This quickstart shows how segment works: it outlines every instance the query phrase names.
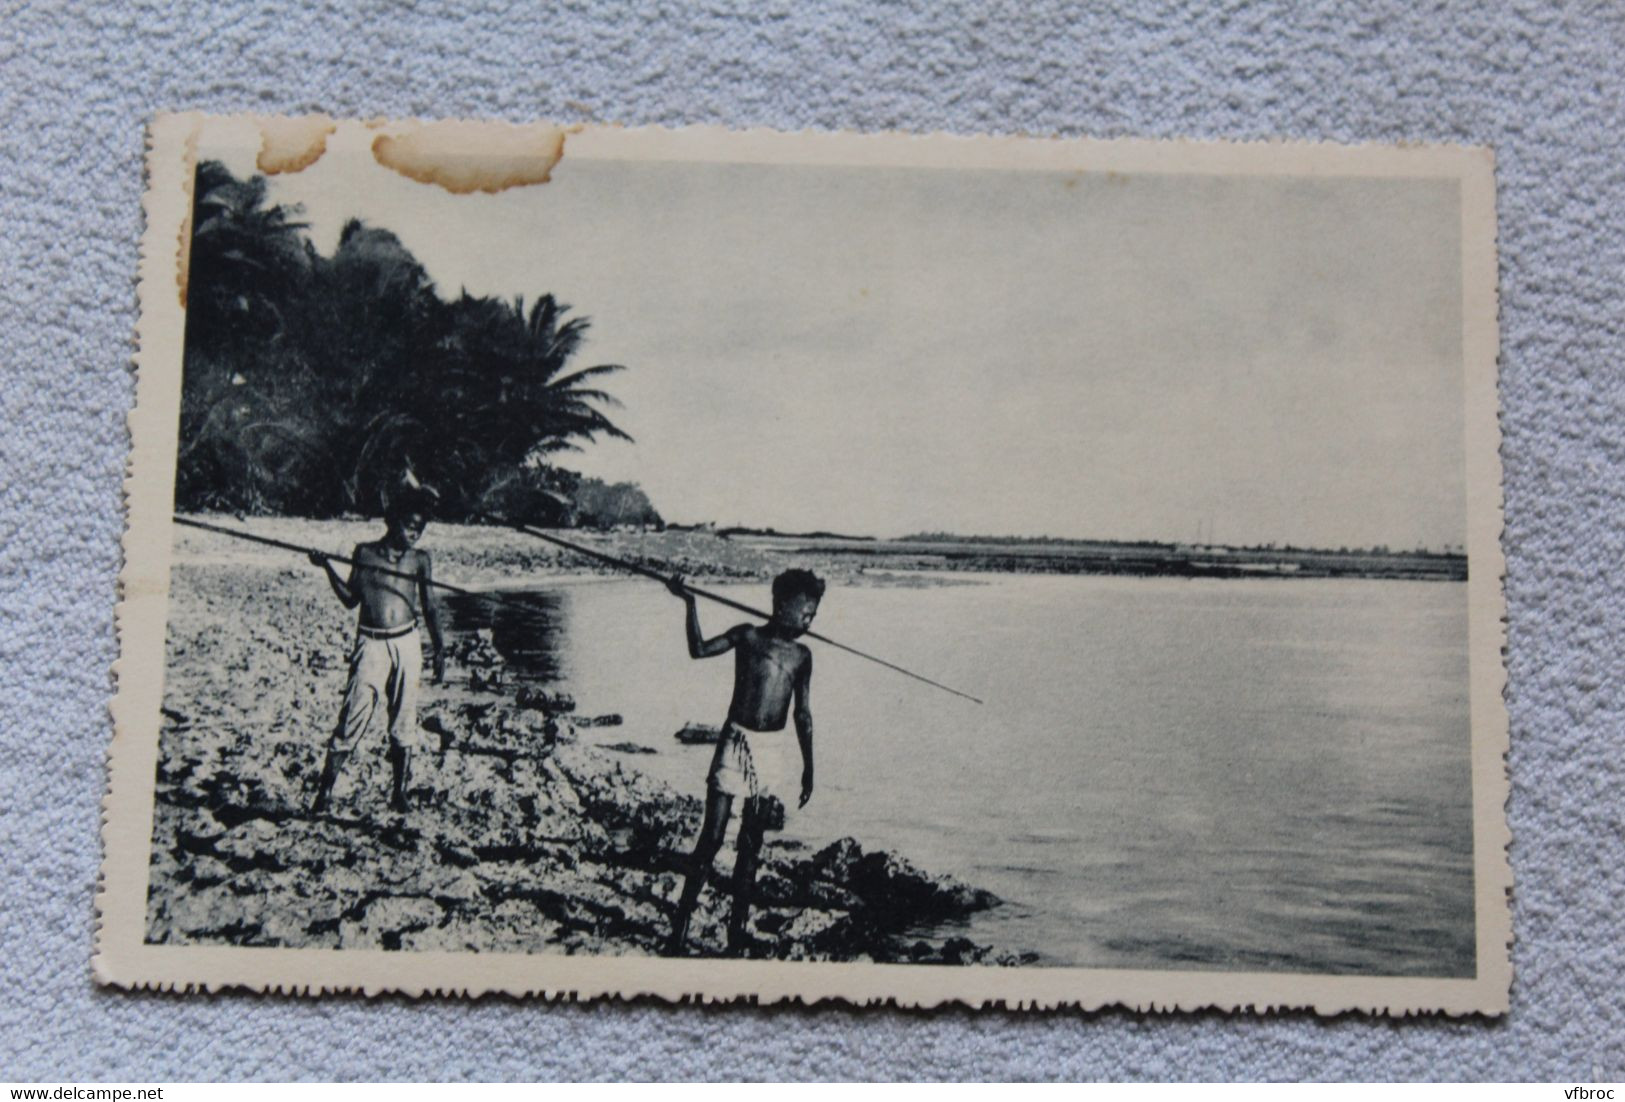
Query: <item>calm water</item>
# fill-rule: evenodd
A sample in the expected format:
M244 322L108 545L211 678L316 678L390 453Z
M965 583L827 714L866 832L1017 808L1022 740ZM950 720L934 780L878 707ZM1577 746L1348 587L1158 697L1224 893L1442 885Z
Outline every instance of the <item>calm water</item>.
M982 708L816 644L813 689L819 787L810 806L790 821L789 834L816 845L847 833L998 893L1008 904L972 921L965 933L1008 948L1038 950L1045 963L1111 967L1222 968L1418 975L1472 975L1473 942L1465 585L1417 582L1196 580L992 575L983 584L922 588L831 588L816 628L986 699ZM531 615L464 601L451 610L459 628L494 622L499 647L528 675L568 688L584 713L621 712L626 725L583 732L597 742L635 741L660 750L627 763L700 795L711 748L680 746L671 736L685 721L721 722L731 689L731 657L695 662L686 656L680 603L647 581L569 583L527 592ZM739 619L725 609L701 606L707 635ZM741 586L729 595L765 607L766 587Z

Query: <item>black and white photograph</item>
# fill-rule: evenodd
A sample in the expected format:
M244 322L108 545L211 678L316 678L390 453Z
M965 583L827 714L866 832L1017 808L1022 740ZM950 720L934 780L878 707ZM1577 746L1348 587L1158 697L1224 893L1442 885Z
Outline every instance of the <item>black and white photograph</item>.
M1493 183L1489 155L1464 148L1072 141L163 116L151 130L138 383L97 978L126 986L888 1001L1500 1013L1508 992L1500 503L1496 414Z

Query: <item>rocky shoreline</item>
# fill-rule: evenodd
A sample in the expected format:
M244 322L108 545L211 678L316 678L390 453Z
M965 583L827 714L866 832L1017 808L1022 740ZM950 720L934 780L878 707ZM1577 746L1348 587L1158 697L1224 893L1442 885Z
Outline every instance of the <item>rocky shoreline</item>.
M571 715L564 702L486 682L475 662L453 662L444 688L424 684L419 710L424 744L414 757L410 811L387 813L382 739L355 755L328 814L312 818L307 809L343 684L346 619L309 569L203 558L174 566L147 921L149 943L650 955L659 951L703 809L697 796L678 794L635 769L637 743L590 746L575 735L596 718ZM812 852L791 838L770 835L756 883L752 956L796 960L1022 964L1033 959L941 933L974 913L1000 904L991 893L917 869L902 857L846 838ZM731 850L725 849L691 926L694 954L723 954Z

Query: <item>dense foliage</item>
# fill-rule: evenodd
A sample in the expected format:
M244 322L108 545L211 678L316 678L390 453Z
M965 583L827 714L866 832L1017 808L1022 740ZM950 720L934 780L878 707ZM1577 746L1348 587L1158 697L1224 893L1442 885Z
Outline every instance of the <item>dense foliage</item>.
M471 296L443 300L423 267L392 232L351 219L331 256L320 256L297 219L300 208L268 204L265 178L237 179L218 162L203 162L196 175L175 505L182 510L322 516L377 512L392 488L416 479L438 490L442 519L523 520L542 523L656 523L660 520L636 486L610 487L551 465L550 458L605 436L630 440L603 412L619 404L597 384L620 365L571 366L590 324L548 293L529 303Z

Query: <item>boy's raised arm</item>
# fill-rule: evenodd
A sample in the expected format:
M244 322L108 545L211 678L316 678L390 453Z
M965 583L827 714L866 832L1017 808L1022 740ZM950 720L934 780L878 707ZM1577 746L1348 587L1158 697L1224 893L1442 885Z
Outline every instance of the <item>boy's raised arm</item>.
M327 556L319 551L311 551L308 556L311 563L323 568L331 588L345 608L354 609L360 602L358 580L361 545L357 545L352 551L351 560L351 568L348 580L342 579Z
M682 575L676 575L667 581L668 590L686 602L686 630L689 653L693 659L712 657L725 653L734 646L735 641L732 630L709 640L704 639L698 617L696 596L683 584Z
M418 573L419 596L433 651L433 679L436 684L443 682L445 662L438 608L432 597L432 563L430 554L425 550L420 553L420 565Z

